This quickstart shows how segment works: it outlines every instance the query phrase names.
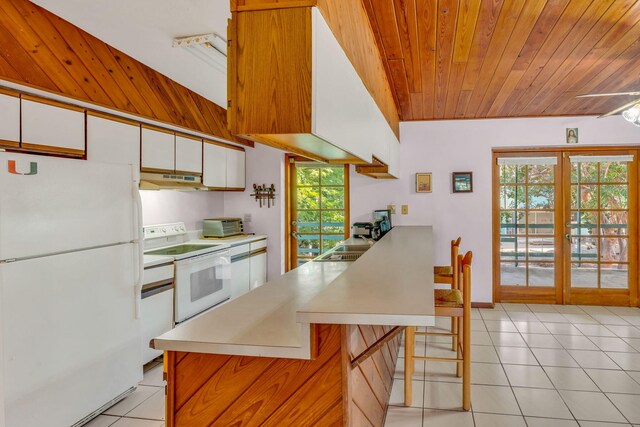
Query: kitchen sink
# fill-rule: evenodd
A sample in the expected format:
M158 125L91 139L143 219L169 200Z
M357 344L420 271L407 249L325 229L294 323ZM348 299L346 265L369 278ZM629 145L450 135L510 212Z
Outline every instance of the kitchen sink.
M353 262L359 258L363 253L371 247L370 245L354 245L346 244L337 246L328 252L314 259L314 261L323 262Z
M367 250L372 246L369 245L341 245L337 247L336 247L334 251L335 252L364 252Z

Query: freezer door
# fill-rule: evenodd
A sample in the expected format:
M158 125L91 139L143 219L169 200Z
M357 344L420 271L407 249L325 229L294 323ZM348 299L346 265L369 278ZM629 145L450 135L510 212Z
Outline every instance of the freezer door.
M134 204L134 193L137 189L134 184L132 166L101 163L78 160L0 152L0 242L0 260L37 256L132 241L138 238Z
M125 244L103 248L34 259L0 265L1 312L2 318L4 383L6 426L69 426L101 407L142 380L141 326L135 315L134 274L133 270L135 245Z

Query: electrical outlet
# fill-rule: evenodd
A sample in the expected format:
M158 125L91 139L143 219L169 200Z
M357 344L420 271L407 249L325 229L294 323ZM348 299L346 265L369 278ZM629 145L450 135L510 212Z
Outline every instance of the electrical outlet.
M388 205L387 206L387 210L391 211L390 212L390 214L396 214L395 205L391 204L390 204Z
M252 215L249 213L245 214L244 215L243 222L246 223L250 223L252 219Z
M407 215L408 213L408 205L402 205L401 209L402 213L402 215Z

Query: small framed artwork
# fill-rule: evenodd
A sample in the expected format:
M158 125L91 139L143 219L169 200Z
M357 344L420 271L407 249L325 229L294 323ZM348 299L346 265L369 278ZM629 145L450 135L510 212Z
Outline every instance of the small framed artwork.
M432 193L432 173L416 173L416 193Z
M472 192L473 190L472 176L472 172L453 172L452 176L453 192L458 193Z
M566 143L569 144L577 144L578 142L578 128L566 128Z

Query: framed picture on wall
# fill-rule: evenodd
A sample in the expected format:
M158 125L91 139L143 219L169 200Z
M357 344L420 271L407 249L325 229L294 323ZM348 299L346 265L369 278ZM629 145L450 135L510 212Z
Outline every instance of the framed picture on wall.
M416 193L432 193L432 173L416 173Z
M472 172L453 172L452 177L453 193L468 193L473 191Z

